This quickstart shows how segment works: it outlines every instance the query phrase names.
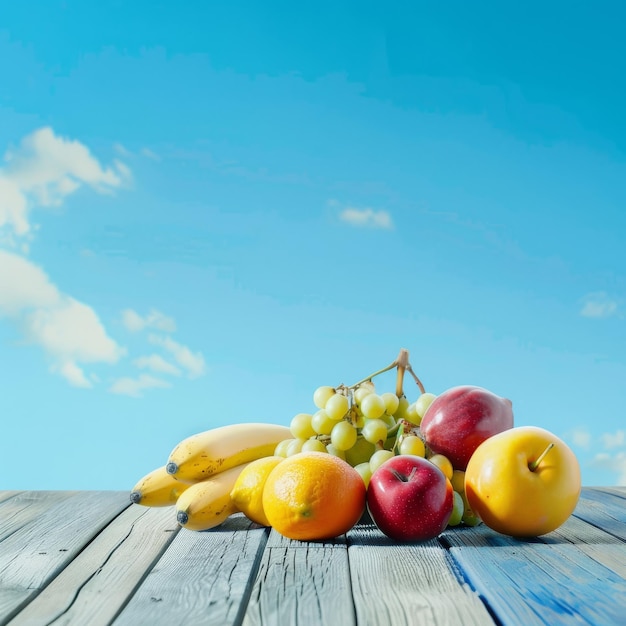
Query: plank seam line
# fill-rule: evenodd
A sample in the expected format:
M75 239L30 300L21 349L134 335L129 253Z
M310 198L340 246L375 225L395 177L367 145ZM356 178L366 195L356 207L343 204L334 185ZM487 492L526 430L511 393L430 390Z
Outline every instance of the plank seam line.
M245 589L240 600L239 607L233 621L232 626L241 626L245 617L252 593L255 582L256 581L262 559L270 534L270 528L265 528L262 539L257 547L256 552Z
M457 561L452 553L452 545L449 539L444 535L439 535L438 540L444 549L446 558L454 575L459 583L468 587L478 597L496 626L502 626L503 623L486 597L476 588L460 563Z
M95 578L103 569L114 554L130 536L134 529L136 521L133 523L125 536L121 539L118 542L109 553L99 567L78 586L68 606L49 621L45 626L48 626L71 610L81 592L89 582Z
M163 532L169 533L168 541L164 542L163 546L155 556L150 565L144 572L137 582L133 589L131 589L126 598L113 617L110 624L113 624L130 602L136 592L141 586L173 542L177 536L181 529L180 525L179 527L171 531L167 530ZM139 517L136 521L140 519Z

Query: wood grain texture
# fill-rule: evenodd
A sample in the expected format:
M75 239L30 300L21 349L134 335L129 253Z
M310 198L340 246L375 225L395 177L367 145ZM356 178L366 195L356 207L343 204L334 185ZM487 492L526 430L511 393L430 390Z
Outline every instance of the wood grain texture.
M352 626L356 624L352 596L347 549L344 536L330 542L304 542L287 540L272 530L268 544L264 551L242 626L284 626L337 624L343 626Z
M555 535L547 539L519 540L500 535L482 525L475 528L467 528L460 532L446 531L442 536L442 541L450 546L450 554L458 564L468 582L483 598L504 623L519 624L545 624L551 626L559 624L571 624L575 615L577 623L596 624L620 624L626 614L626 580L598 561L588 558L567 536L560 541Z
M607 492L589 489L583 489L579 503L573 515L601 529L626 542L626 502L618 495Z
M354 601L358 626L388 624L396 626L414 626L422 624L456 626L493 624L492 619L478 596L467 584L460 582L454 570L454 565L437 540L420 543L399 544L388 539L372 524L362 524L348 533L348 552Z
M252 523L240 514L231 517L218 527L208 531L198 532L181 529L175 538L114 622L116 626L136 626L142 624L183 624L187 626L227 626L240 623L241 613L246 605L254 574L269 531Z
M38 523L39 517L53 505L66 500L77 492L63 491L25 491L23 492L15 492L0 502L0 542L5 538L31 523ZM7 495L11 492L3 492Z
M5 538L0 544L0 624L4 624L30 600L76 556L93 537L125 508L130 505L127 492L81 492L72 494L60 494L35 518Z
M96 536L25 609L10 622L10 626L38 626L42 624L88 624L92 626L108 625L122 607L173 538L178 529L173 509L149 509L134 505L125 510Z

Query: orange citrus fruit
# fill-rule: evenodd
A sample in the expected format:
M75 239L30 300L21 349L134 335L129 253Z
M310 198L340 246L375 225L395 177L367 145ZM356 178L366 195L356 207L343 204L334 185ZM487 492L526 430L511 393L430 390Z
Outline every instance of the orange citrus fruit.
M247 465L238 476L230 495L233 502L239 511L243 512L249 519L259 524L266 526L270 525L264 512L262 501L263 490L267 478L276 465L285 459L280 456L268 456L256 460Z
M357 471L341 458L323 452L302 452L287 458L272 470L266 480L263 492L263 509L271 526L278 532L287 538L301 540L317 540L333 538L347 532L360 518L365 508L366 490L363 480Z

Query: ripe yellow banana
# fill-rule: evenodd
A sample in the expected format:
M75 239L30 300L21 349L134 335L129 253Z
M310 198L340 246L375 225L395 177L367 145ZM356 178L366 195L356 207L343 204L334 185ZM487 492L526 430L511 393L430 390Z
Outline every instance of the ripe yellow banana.
M284 439L293 438L289 428L281 425L262 423L242 423L219 427L190 436L179 443L170 454L166 467L168 472L178 480L186 482L198 482L236 466L273 454L277 444Z
M179 481L166 471L166 467L162 466L152 471L138 481L132 490L130 496L131 502L145 506L154 507L158 507L174 505L179 497L190 485Z
M190 530L206 530L217 526L238 510L230 495L238 476L249 463L245 463L219 473L203 481L191 485L181 494L176 503L177 520L180 525Z

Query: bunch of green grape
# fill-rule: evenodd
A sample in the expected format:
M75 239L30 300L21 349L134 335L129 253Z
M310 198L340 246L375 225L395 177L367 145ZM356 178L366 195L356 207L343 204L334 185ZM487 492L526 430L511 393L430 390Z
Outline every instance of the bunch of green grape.
M344 459L358 471L367 486L371 474L386 460L392 457L395 453L425 455L425 446L421 437L412 433L412 428L419 426L424 413L436 396L430 393L423 393L411 404L404 395L400 397L390 392L378 394L372 381L368 380L351 387L341 386L337 387L325 386L318 387L313 394L313 402L318 411L311 413L299 413L292 418L290 428L293 437L279 443L275 451L276 455L286 457L304 451L326 452Z

